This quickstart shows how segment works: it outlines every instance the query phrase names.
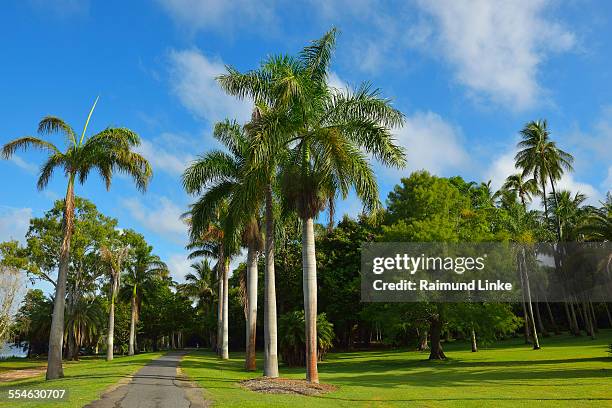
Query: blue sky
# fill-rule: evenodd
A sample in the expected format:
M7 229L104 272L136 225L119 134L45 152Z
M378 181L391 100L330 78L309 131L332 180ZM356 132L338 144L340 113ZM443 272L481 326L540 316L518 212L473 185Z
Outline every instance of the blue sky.
M442 176L460 175L473 181L491 180L496 188L513 169L512 159L519 129L529 120L546 118L559 145L576 156L575 171L561 180L561 187L586 193L595 204L612 188L612 3L604 1L575 0L566 2L536 0L511 2L318 0L297 3L270 1L176 0L140 1L28 0L4 3L0 20L2 59L0 66L0 143L35 132L38 121L47 114L58 115L81 130L94 98L101 96L89 129L93 132L110 125L130 127L143 137L142 153L152 162L155 174L147 194L139 194L128 179L117 176L109 193L94 176L76 192L94 201L103 213L119 218L120 225L142 231L180 280L187 270L185 228L178 218L191 200L180 188L180 173L193 157L218 146L210 136L213 123L226 117L247 120L250 104L225 96L213 81L227 63L243 70L254 68L267 54L294 53L334 25L340 30L330 83L341 88L370 80L406 114L406 126L395 135L408 152L408 168L400 171L377 168L383 199L400 177L422 167ZM0 240L23 239L30 216L39 216L65 192L65 181L59 172L44 192L37 192L35 182L42 155L32 152L20 153L10 161L0 161L0 176L4 183L0 199ZM340 212L357 213L361 207L352 199L340 205Z

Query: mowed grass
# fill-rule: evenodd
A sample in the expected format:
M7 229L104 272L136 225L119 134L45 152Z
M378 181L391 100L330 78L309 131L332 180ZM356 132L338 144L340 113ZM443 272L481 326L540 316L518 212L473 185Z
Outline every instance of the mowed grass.
M0 373L4 373L8 371L38 368L46 366L47 360L45 359L36 359L16 358L12 357L7 359L0 359Z
M135 372L150 361L162 355L164 353L144 353L133 356L118 356L111 362L106 362L103 356L82 358L80 362L64 362L64 378L50 381L45 381L44 374L32 378L0 383L0 407L80 407L99 398L102 393L111 385L116 383L123 378ZM21 401L7 399L8 389L67 389L68 399L56 402L42 401ZM15 367L14 363L11 367Z
M243 354L232 352L230 361L220 361L213 353L200 351L189 354L181 363L182 370L205 389L205 394L219 406L228 407L397 407L401 406L420 407L493 407L548 406L553 407L612 406L612 359L607 351L607 344L612 343L612 330L601 330L597 339L577 338L562 335L542 339L543 349L535 351L522 344L522 339L515 339L499 343L495 346L472 353L468 344L450 344L446 346L448 360L433 362L427 360L428 354L411 351L383 351L340 353L331 353L325 361L319 364L320 381L338 386L338 391L316 397L262 394L242 389L236 381L260 376L262 372L250 373L243 371ZM304 378L304 370L281 367L281 377ZM258 359L258 368L262 368L262 361Z

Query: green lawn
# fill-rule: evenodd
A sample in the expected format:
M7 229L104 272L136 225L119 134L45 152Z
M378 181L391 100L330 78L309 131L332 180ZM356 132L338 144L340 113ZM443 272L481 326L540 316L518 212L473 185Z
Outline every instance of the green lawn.
M0 373L13 370L31 369L46 366L47 360L45 359L36 359L14 358L0 360Z
M384 407L407 406L415 407L484 406L572 406L612 406L612 357L608 354L606 345L612 342L612 331L600 332L598 340L560 336L542 339L543 349L534 351L522 344L520 339L503 342L494 347L471 354L468 344L452 344L447 346L449 360L441 362L429 362L426 354L410 351L385 351L342 353L332 353L319 367L321 381L339 386L338 391L318 397L261 394L239 388L237 381L257 376L261 374L243 372L243 354L232 353L232 360L222 362L214 354L200 351L188 355L181 364L187 374L205 388L207 396L220 406L251 407ZM304 378L303 370L281 367L281 376Z
M69 362L64 364L64 378L46 382L43 375L37 377L4 383L0 383L0 407L80 407L94 400L98 399L105 389L111 385L116 383L124 377L135 372L151 360L158 357L164 353L146 353L128 357L117 357L111 362L106 362L103 357L91 357L85 358L78 362ZM14 402L6 399L8 389L66 389L68 393L68 400L59 402ZM1 362L0 366L16 367L13 359L6 362ZM17 364L23 368L32 368L26 366L28 361L24 360Z

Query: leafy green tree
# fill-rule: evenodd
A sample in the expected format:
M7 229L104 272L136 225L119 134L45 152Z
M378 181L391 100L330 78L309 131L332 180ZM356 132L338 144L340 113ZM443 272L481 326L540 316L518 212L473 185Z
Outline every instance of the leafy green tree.
M53 300L46 298L41 289L30 289L26 294L16 315L14 330L21 341L25 340L28 345L28 358L37 355L46 353L48 349L48 342L51 323L50 318L53 308Z
M28 136L16 139L4 145L2 149L2 156L7 160L19 149L36 148L49 153L49 157L42 167L37 185L41 190L46 187L55 169L62 168L68 180L62 224L63 235L59 259L59 267L49 344L49 354L46 379L54 379L63 377L62 358L64 323L64 310L66 291L66 285L70 261L70 245L74 227L74 183L78 180L81 184L85 182L92 170L97 170L105 182L106 188L110 188L113 172L119 171L132 177L140 190L145 190L152 171L146 159L131 149L139 145L140 140L137 134L126 128L108 128L90 137L85 137L88 125L96 104L95 102L90 111L82 133L79 139L72 127L59 118L51 116L43 118L37 127L40 134L62 134L66 139L67 146L64 153L52 143L39 138Z

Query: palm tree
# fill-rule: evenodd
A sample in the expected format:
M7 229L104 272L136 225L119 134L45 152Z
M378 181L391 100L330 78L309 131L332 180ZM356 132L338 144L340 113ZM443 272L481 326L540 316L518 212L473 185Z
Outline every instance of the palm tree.
M263 66L268 75L258 75L267 81L264 93L254 86L242 91L257 100L259 96L271 99L267 104L275 108L261 111L260 117L252 121L249 130L253 133L254 145L253 161L255 165L268 163L269 152L289 150L288 159L282 171L283 190L286 204L297 212L302 221L302 243L303 277L306 335L306 379L311 382L318 382L316 321L317 317L317 294L314 220L327 203L338 195L346 197L352 188L364 204L366 210L375 211L380 207L377 184L366 154L371 154L385 165L402 166L404 162L403 150L394 144L389 128L403 124L403 115L391 106L389 101L379 97L379 90L373 90L366 83L355 92L334 90L327 85L327 78L336 35L334 29L304 49L297 59L286 57L273 57ZM227 84L223 87L232 91L232 84L240 82L239 78L232 83ZM244 74L242 80L246 82L256 75Z
M120 284L120 279L123 263L128 255L129 249L127 246L110 247L106 246L101 246L101 257L107 265L109 269L110 282L109 295L110 301L107 340L107 361L112 361L114 356L114 318L115 304Z
M203 259L190 265L194 272L188 273L185 277L185 283L181 285L181 289L186 296L198 302L198 308L204 310L212 299L215 293L213 286L215 282L215 278L213 275L213 270L208 259Z
M128 355L134 355L135 351L136 335L136 325L138 321L140 308L143 296L143 289L152 278L168 276L168 266L156 255L152 254L153 248L145 243L143 235L132 233L134 240L133 253L128 265L125 283L126 288L130 293L131 311L129 340Z
M258 216L261 198L245 201L239 191L249 188L246 184L248 157L250 153L250 145L248 137L240 125L233 121L226 120L215 125L214 135L227 149L229 153L216 150L208 153L191 164L184 172L183 183L187 193L196 194L207 188L209 189L192 209L192 230L196 233L203 228L213 215L210 210L219 207L222 202L227 202L227 216L223 225L225 249L236 248L236 242L241 238L242 244L247 247L248 292L247 301L247 341L246 368L251 371L256 369L255 351L257 308L257 280L258 276L257 265L258 252L261 247L261 236L259 230ZM239 233L240 237L235 236Z
M41 135L62 134L66 139L67 149L63 152L52 143L37 137L28 136L16 139L4 145L2 149L2 156L7 160L19 149L36 148L49 153L47 160L42 166L37 185L39 190L45 189L56 168L62 168L68 180L68 184L64 203L63 226L63 239L61 247L57 280L49 343L48 363L46 379L54 379L63 377L62 357L64 324L64 311L66 292L66 284L70 263L70 245L74 224L74 185L77 180L83 185L92 170L97 170L103 179L108 190L111 184L113 173L117 171L127 174L133 178L139 190L144 191L152 174L151 167L145 158L131 150L140 144L140 137L131 130L124 128L108 128L92 136L86 138L86 131L97 102L97 98L89 113L82 133L79 139L72 127L58 117L48 116L39 121L38 131Z
M548 181L550 182L554 200L557 201L557 195L555 189L555 181L560 179L565 170L569 171L573 170L572 165L574 159L572 155L558 148L555 142L550 139L550 133L547 128L547 124L546 120L529 122L521 131L522 140L517 145L521 149L515 156L516 167L523 169L522 176L533 175L533 177L541 185L545 216L547 220L549 215L546 191L546 185ZM561 241L561 229L560 220L556 218L557 239Z
M79 350L82 345L86 343L92 343L98 339L98 336L103 326L103 315L101 303L96 298L90 297L80 297L76 302L74 306L66 316L66 329L70 328L74 338L76 349L74 357L77 361L79 358Z
M583 224L580 228L581 233L585 234L586 238L592 241L605 241L609 242L612 241L612 196L609 192L606 200L601 208L593 209L585 218Z
M526 210L527 202L531 202L532 198L532 195L538 193L538 188L536 180L532 178L525 180L523 173L517 173L507 177L505 183L503 184L502 189L513 193L517 195L520 199L524 210Z
M583 206L586 196L578 192L572 196L571 191L563 190L557 193L556 197L551 194L548 197L548 206L551 211L559 221L562 233L561 238L565 241L572 241L577 240L578 236L581 232L579 228L588 214L594 210L589 206Z

